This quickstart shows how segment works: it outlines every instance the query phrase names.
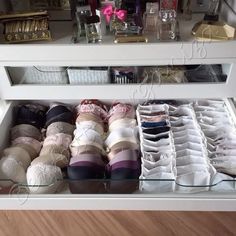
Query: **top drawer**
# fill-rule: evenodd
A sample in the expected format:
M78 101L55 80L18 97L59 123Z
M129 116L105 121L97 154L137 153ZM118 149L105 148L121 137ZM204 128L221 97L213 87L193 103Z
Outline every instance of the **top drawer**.
M184 65L175 63L170 65L163 63L148 64L148 66L124 66L123 64L113 67L106 66L100 67L92 67L87 63L85 68L78 64L76 67L65 64L62 66L41 66L37 65L20 67L14 66L0 67L0 97L5 100L28 100L32 99L37 100L47 100L68 99L72 100L79 99L106 99L110 100L121 99L132 100L143 99L147 100L154 99L212 98L217 97L222 98L231 97L235 97L235 92L236 80L233 78L236 73L236 60L226 59L214 59L209 63L200 60L196 62L196 60L192 61Z

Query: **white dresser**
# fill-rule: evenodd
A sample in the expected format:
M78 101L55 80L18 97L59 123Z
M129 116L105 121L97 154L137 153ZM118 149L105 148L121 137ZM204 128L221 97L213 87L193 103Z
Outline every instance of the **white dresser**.
M35 43L10 45L6 44L0 44L0 132L1 136L0 145L2 150L8 143L9 129L12 124L12 108L20 101L38 101L45 103L52 101L61 101L74 104L78 103L83 99L98 99L105 102L110 102L121 100L136 104L148 99L204 99L219 98L224 99L236 125L236 111L233 100L236 94L236 40L224 42L198 42L194 40L190 33L195 21L202 19L203 15L194 15L192 21L184 21L180 23L180 31L181 41L175 42L155 42L131 44L114 44L111 37L106 36L101 44L89 45L84 43L76 44L71 44L72 26L71 22L51 22L50 26L52 33L53 41ZM0 194L0 209L37 209L84 210L154 210L225 211L236 211L236 181L230 183L235 190L208 191L196 193L179 193L171 192L149 193L139 192L131 194L72 194L66 190L56 194L50 194L34 195L17 193L13 191L9 194ZM120 85L116 84L98 85L48 85L12 84L11 79L7 71L7 67L44 66L77 67L96 66L144 66L167 65L195 65L197 64L221 64L223 71L227 76L226 82L218 83L160 84L138 84ZM226 18L234 20L228 9L225 5L224 11Z

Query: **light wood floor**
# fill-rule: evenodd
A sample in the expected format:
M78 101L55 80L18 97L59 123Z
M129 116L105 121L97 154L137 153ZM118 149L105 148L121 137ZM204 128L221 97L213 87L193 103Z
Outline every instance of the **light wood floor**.
M179 212L152 212L112 211L32 211L0 211L0 235L19 236L43 235L44 236L52 235L59 236L69 236L74 235L79 236L83 235L94 236L111 236L115 235L124 236L128 235L141 236L151 235L152 236L162 235L166 236L171 235L188 235L186 236L196 235L219 236L236 235L236 213L217 213Z

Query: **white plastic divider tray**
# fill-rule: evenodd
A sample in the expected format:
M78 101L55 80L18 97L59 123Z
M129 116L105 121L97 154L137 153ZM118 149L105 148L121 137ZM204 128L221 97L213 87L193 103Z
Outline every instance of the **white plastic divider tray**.
M142 157L142 169L141 180L166 179L174 179L173 184L168 186L163 184L159 186L151 182L145 181L141 181L141 190L148 192L160 192L162 187L163 191L190 192L209 191L222 181L227 180L234 181L235 172L234 143L236 131L235 124L231 115L224 101L204 101L200 101L190 103L184 102L175 106L164 104L154 104L138 105L137 115L139 126ZM234 185L223 184L216 187L223 190L234 191L235 189Z

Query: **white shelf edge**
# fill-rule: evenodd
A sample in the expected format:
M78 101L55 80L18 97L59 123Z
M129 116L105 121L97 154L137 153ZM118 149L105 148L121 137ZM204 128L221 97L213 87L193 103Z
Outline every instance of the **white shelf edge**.
M142 197L138 198L130 197L126 198L117 196L109 197L104 196L100 198L98 197L80 197L71 195L70 197L66 196L54 197L46 198L48 197L33 197L29 196L25 201L19 200L19 198L9 196L0 198L0 209L3 210L72 210L157 210L164 211L162 210L181 211L236 211L236 199L212 198L180 198L156 197L158 198Z
M63 86L43 85L20 85L12 86L8 89L3 89L2 94L2 98L6 100L78 100L89 99L112 100L127 100L135 102L139 100L168 99L208 98L220 97L218 98L234 97L235 92L233 88L226 84L207 84L180 84L158 85L113 85L115 84L107 85L91 85L73 86L67 85Z
M211 63L215 59L221 60L223 63L225 59L230 59L235 58L236 41L231 41L229 42L214 42L206 44L192 43L182 43L148 44L142 45L136 44L126 45L94 45L90 46L86 45L72 45L68 46L62 45L51 46L47 45L8 45L4 46L0 45L0 61L1 65L37 65L50 65L54 64L75 65L87 66L114 65L155 65L157 62L165 64L179 64L196 63L203 60L207 63Z
M18 44L0 44L0 61L1 65L22 65L28 63L44 64L57 63L59 64L63 62L71 65L77 63L84 65L97 66L106 64L107 65L134 65L134 63L138 65L154 63L157 61L163 61L164 64L169 64L176 63L175 61L182 61L181 64L185 64L185 62L190 62L196 60L206 60L225 58L235 58L236 40L217 42L213 41L203 42L196 41L191 35L191 30L194 24L203 18L203 14L197 15L195 15L192 21L181 21L181 27L180 32L182 41L166 42L158 42L152 41L148 43L118 44L113 43L113 36L106 36L103 43L99 44L90 44L82 43L74 44L71 42L72 32L72 23L68 21L62 22L51 22L52 33L55 41Z

